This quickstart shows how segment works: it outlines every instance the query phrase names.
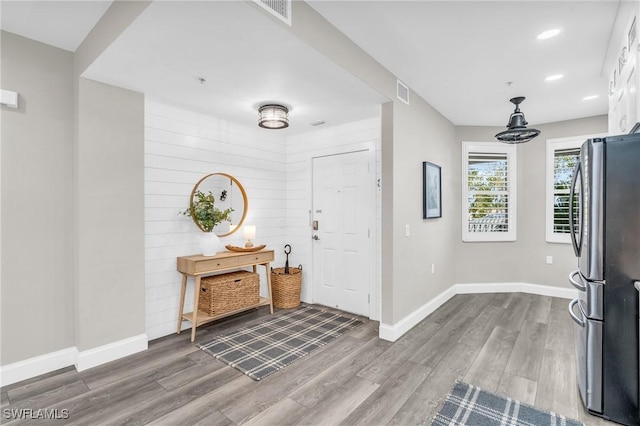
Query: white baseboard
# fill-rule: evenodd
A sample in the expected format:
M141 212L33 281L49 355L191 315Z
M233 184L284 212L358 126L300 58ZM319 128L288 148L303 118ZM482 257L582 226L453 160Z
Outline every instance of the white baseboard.
M452 297L457 294L498 293L513 293L518 292L548 296L570 299L577 298L577 290L570 288L564 288L542 285L526 283L467 283L465 284L455 284L413 312L396 323L392 325L381 323L379 329L379 337L384 340L394 342L412 328L432 313Z
M381 322L379 329L379 337L384 340L394 342L404 334L433 312L456 294L454 285L448 289L438 295L433 299L393 325L388 325Z
M146 334L136 336L80 352L76 347L72 347L9 364L0 366L0 386L5 386L60 369L74 365L78 372L148 349L148 340Z
M68 348L9 364L0 366L0 386L5 386L43 374L73 365L79 353L75 347Z
M578 290L571 288L564 288L542 285L526 283L478 283L456 284L453 286L456 290L456 294L494 293L514 292L518 292L569 299L575 299L578 295Z
M79 352L75 365L77 371L82 371L132 354L146 350L148 347L148 338L145 333L140 335L125 339L87 350Z

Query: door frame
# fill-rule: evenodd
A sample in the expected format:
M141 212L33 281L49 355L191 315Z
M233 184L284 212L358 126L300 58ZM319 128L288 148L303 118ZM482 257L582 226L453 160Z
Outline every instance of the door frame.
M378 162L376 151L376 145L374 141L370 141L362 144L360 149L346 150L337 150L334 152L324 152L318 155L314 155L309 158L309 192L311 195L309 201L309 232L308 237L310 242L313 235L312 223L313 219L313 202L314 196L313 189L314 185L313 178L313 169L314 159L363 152L368 153L368 159L371 171L369 184L372 197L371 202L373 208L369 217L371 225L371 235L369 239L369 253L370 273L371 279L368 287L369 297L369 302L368 317L373 320L380 320L381 314L381 260L379 257L381 244L378 230L381 226L381 222L379 214L381 196L380 192ZM311 260L310 277L312 277L314 272L313 255L314 245L311 243ZM310 294L313 302L315 303L315 284L312 279L312 284L310 287Z

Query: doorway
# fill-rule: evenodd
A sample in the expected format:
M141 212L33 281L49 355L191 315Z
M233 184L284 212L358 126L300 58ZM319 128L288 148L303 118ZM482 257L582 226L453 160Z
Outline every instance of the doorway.
M312 196L313 296L315 303L333 307L359 315L370 317L370 294L375 276L375 213L376 209L374 185L374 156L372 149L312 158Z

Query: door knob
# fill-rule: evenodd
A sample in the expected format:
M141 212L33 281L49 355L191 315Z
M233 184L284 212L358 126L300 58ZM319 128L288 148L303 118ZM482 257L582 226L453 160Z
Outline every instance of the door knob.
M320 238L319 239L318 235L314 235L313 238L315 240L319 240Z

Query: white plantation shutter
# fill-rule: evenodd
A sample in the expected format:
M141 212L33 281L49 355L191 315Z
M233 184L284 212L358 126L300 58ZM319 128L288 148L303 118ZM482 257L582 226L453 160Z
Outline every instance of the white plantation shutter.
M463 241L514 241L516 237L516 149L514 145L508 145L500 143L485 143L463 142L463 208L462 227Z
M582 143L588 139L603 136L604 135L588 135L557 139L547 139L546 170L546 241L557 243L570 243L569 214L569 199L571 183L575 166L577 162Z
M580 148L569 148L565 149L559 149L554 151L553 169L553 233L570 234L569 218L570 190L574 169L580 153Z

